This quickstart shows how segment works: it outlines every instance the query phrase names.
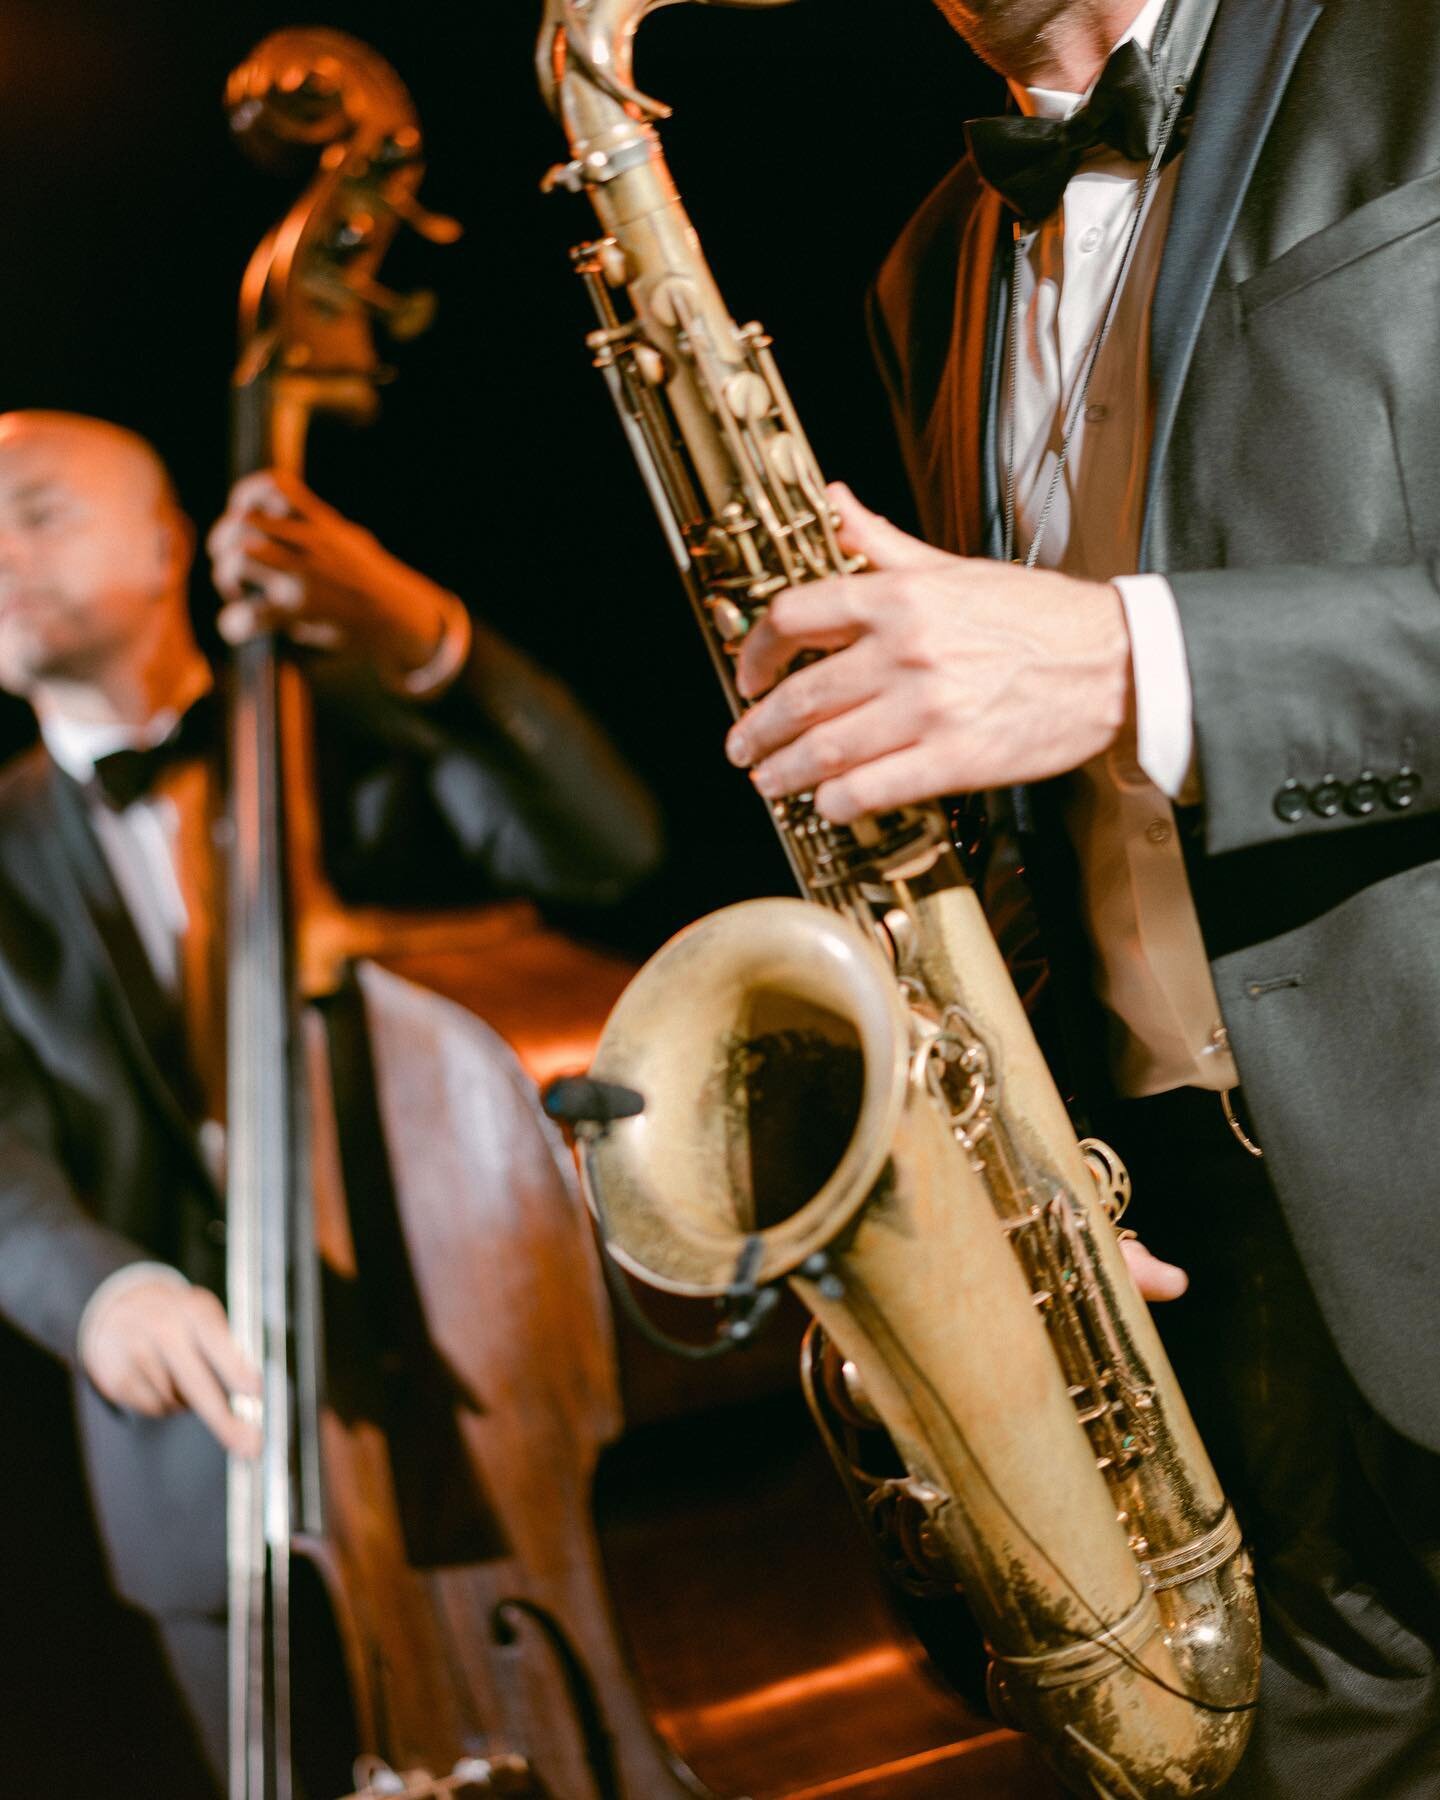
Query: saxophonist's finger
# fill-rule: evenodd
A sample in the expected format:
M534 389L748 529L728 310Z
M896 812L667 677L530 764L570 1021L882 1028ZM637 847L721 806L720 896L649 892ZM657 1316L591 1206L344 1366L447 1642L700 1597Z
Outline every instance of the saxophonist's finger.
M815 790L815 806L822 816L837 824L849 824L868 814L936 797L935 756L931 749L919 743L860 765L845 774L823 781Z
M817 790L821 785L914 745L914 724L889 699L872 700L812 728L759 764L751 773L757 790L768 799Z
M863 638L840 653L794 671L746 713L727 735L726 750L730 761L739 767L750 767L816 725L845 712L882 692L883 685L871 639Z
M836 577L781 591L771 602L765 614L744 640L736 666L736 682L742 696L750 700L769 690L802 650L834 650L853 642L865 628L863 615L865 579Z
M862 554L874 570L895 570L933 567L955 560L945 552L905 532L880 515L868 510L844 483L829 484L827 491L837 516L837 530L843 548L851 554Z
M1121 1236L1121 1248L1131 1275L1140 1294L1148 1302L1162 1302L1177 1299L1185 1293L1190 1282L1185 1270L1156 1258L1137 1238Z

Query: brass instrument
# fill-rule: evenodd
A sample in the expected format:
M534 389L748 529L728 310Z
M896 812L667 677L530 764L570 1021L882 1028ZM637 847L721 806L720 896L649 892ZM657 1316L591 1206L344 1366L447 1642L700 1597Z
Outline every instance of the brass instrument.
M996 1710L1035 1737L1054 1771L1078 1794L1133 1799L1213 1793L1233 1771L1248 1736L1258 1678L1259 1630L1249 1562L1229 1508L1122 1257L1097 1172L1124 1180L1107 1151L1079 1146L937 805L912 806L837 829L801 794L771 809L805 900L769 899L726 908L683 931L642 968L611 1015L591 1072L600 1092L633 1091L579 1131L590 1202L615 1257L639 1278L671 1293L744 1298L786 1279L817 1318L825 1343L807 1347L807 1387L833 1451L876 1524L906 1550L914 1573L961 1585L988 1638ZM840 546L820 475L760 327L731 321L672 183L653 124L667 110L633 87L630 50L641 20L665 0L549 0L538 70L572 150L547 183L590 195L606 235L573 254L601 321L588 341L615 401L734 713L741 712L730 653L780 590L863 567ZM904 1465L894 1477L858 1467L856 1448L881 1424Z

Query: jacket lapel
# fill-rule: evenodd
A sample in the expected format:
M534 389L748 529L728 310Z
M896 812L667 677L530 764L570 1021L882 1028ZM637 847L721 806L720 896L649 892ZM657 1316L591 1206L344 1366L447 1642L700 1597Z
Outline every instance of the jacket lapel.
M195 1145L194 1122L201 1115L188 1060L179 1008L161 989L89 822L81 789L52 763L48 769L50 798L55 828L52 844L62 865L57 871L57 887L64 897L75 929L96 967L125 1049L164 1117L184 1140L199 1167L204 1168Z
M1003 204L984 189L959 226L960 237L955 269L954 312L948 322L949 348L943 359L942 383L927 424L923 424L918 438L925 464L912 472L922 508L924 532L931 541L965 555L999 554L998 491L994 453L995 399L999 384L1008 269L1003 252Z
M1010 232L999 199L994 200L995 216L987 246L990 275L988 301L985 309L986 331L983 355L984 381L979 450L981 464L977 489L982 499L981 527L971 544L971 553L1000 559L1005 554L1004 498L1000 485L999 424L1005 399L1004 386L1005 349L1012 299L1013 263L1005 248Z
M1154 424L1139 565L1150 568L1159 482L1184 385L1208 302L1257 160L1302 47L1324 5L1319 0L1222 0L1202 66L1193 127L1187 144L1151 316L1151 361L1154 397Z

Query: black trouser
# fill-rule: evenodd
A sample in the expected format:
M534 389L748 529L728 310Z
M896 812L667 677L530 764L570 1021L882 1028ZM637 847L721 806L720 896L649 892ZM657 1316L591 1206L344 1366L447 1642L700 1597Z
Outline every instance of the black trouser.
M1397 1435L1367 1404L1342 1366L1291 1244L1265 1170L1233 1137L1214 1095L1188 1091L1120 1105L1103 1124L1135 1177L1131 1223L1155 1253L1190 1270L1191 1289L1184 1299L1155 1309L1158 1323L1197 1423L1256 1552L1265 1636L1261 1705L1252 1742L1226 1800L1436 1800L1440 1795L1440 1457ZM1365 1195L1355 1196L1354 1256L1367 1254Z

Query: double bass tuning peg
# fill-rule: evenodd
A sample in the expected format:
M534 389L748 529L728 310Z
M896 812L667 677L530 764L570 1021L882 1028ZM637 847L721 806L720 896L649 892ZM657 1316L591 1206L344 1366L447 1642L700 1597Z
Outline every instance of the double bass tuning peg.
M422 334L434 320L437 299L431 290L421 289L406 293L396 291L360 272L352 271L342 274L319 273L309 276L304 284L309 295L325 309L343 312L351 310L357 300L381 320L390 336L397 341L407 341Z
M390 336L398 341L407 341L424 333L433 321L436 309L436 297L433 291L423 288L403 294L364 276L350 278L347 283L353 293L380 318Z
M463 234L463 227L454 219L430 212L408 196L376 196L371 210L352 210L335 229L331 241L332 252L346 258L371 243L377 230L373 206L382 206L409 225L420 235L433 244L446 245L456 242Z
M464 229L457 220L431 211L420 204L409 190L397 183L377 195L381 203L429 242L444 245L457 241ZM420 133L414 126L402 126L391 132L374 153L374 162L387 171L402 169L419 161L422 153Z
M400 193L384 195L384 202L392 212L430 243L441 245L454 244L463 234L463 226L453 217L433 212L423 206L409 194Z
M385 209L430 243L443 246L455 243L463 234L463 226L455 218L428 210L406 190L388 191L382 189L366 198L365 205ZM369 213L357 212L340 226L337 235L339 246L349 250L368 240L375 226Z
M406 341L424 333L433 321L436 309L436 297L432 290L422 289L403 294L379 287L379 298L366 296L367 300L379 313L390 336L398 341Z

